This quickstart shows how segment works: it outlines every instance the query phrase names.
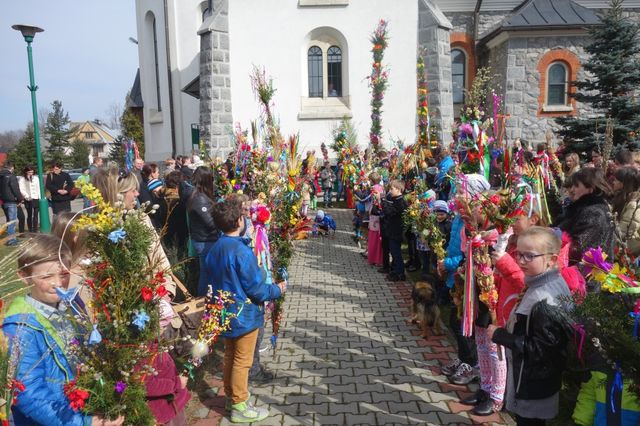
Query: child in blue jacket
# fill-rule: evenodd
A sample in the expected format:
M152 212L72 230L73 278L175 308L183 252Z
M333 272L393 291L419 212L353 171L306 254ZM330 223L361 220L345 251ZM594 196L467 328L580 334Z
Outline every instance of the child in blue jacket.
M278 299L286 289L286 281L276 284L265 284L265 275L254 254L240 234L244 223L242 202L235 196L217 204L213 210L214 221L220 230L224 233L209 251L205 261L205 272L208 276L207 281L212 283L214 295L220 290L231 293L234 303L226 309L232 317L229 330L223 333L225 349L223 375L225 395L230 398L231 418L232 423L247 423L260 421L268 417L268 409L253 406L249 401L248 384L249 370L253 362L254 352L259 329L264 324L264 302Z
M124 421L123 417L110 421L98 416L90 416L73 410L64 392L63 386L74 379L76 368L72 359L67 356L67 349L78 335L65 310L72 309L76 314L84 309L79 298L67 293L70 278L68 266L71 256L69 249L59 238L49 234L41 234L31 240L23 253L18 256L19 278L32 289L28 295L16 297L7 308L2 328L9 342L9 353L17 359L15 379L24 385L24 390L17 395L16 403L12 406L13 424L20 425L74 426L89 425L120 426Z

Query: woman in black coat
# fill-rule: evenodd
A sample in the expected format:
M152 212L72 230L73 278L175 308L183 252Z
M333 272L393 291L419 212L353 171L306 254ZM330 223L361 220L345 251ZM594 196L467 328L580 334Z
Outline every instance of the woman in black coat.
M558 221L557 226L563 231L567 232L572 239L569 255L570 264L575 264L581 261L582 255L587 249L600 247L609 257L613 257L614 241L614 229L613 217L607 199L611 193L611 189L605 178L603 171L597 168L589 167L575 172L564 185L568 187L568 194L572 203L567 207L565 215Z

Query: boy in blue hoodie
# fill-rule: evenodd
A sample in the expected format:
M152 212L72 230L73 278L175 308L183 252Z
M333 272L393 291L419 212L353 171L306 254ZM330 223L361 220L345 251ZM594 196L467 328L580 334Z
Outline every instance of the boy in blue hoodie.
M265 275L254 254L240 234L244 223L242 202L237 198L232 197L215 205L213 212L214 221L223 234L211 249L205 260L205 272L208 276L207 282L211 282L214 295L220 290L230 292L234 302L227 310L232 316L229 330L223 333L225 349L223 373L224 388L231 412L231 422L236 423L249 423L261 421L268 416L268 409L260 407L256 407L249 402L248 381L249 370L253 362L253 357L259 329L264 323L264 302L278 299L286 289L286 281L276 284L265 284Z
M72 359L67 356L67 350L78 334L65 311L72 309L76 314L83 309L82 301L68 289L70 276L68 267L72 253L59 238L49 234L41 234L32 239L25 250L18 258L18 275L25 284L31 287L29 294L16 297L8 307L2 328L9 342L10 355L17 357L15 379L24 385L24 390L18 394L16 404L12 405L13 424L18 425L76 426L87 425L118 426L125 422L123 417L110 421L98 416L90 416L73 410L64 392L63 386L74 379L76 368Z

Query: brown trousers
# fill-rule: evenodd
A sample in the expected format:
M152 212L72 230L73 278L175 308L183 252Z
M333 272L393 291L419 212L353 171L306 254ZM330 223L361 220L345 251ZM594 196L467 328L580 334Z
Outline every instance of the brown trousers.
M253 357L259 330L258 328L244 335L236 338L225 338L224 343L225 349L223 371L223 376L225 395L231 398L233 405L247 401L249 396L248 389L248 380L249 370L253 362Z

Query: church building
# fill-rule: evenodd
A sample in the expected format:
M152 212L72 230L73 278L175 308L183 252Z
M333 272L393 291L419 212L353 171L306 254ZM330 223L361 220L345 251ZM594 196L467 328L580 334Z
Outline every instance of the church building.
M493 86L504 99L504 111L507 115L505 136L510 140L519 137L532 143L544 141L546 131L557 129L554 118L567 115L586 115L594 113L570 97L570 81L584 78L585 46L591 42L588 30L599 23L610 2L606 0L204 0L136 0L140 77L139 91L142 99L147 160L161 160L172 155L191 153L199 139L208 146L211 156L225 157L233 145L233 130L237 122L246 130L261 113L251 88L250 75L255 65L264 69L276 88L273 110L284 135L299 133L301 150L319 149L321 142L331 142L331 132L343 118L351 119L358 132L360 146L368 145L371 97L366 78L372 71L371 35L381 18L388 21L389 41L383 63L390 75L382 112L383 141L388 148L395 139L411 145L416 139L417 107L416 55L423 55L429 86L429 111L440 141L451 142L451 128L464 101L464 90L471 87L477 67L490 66L494 75ZM640 20L640 0L624 0L625 13L633 20Z

